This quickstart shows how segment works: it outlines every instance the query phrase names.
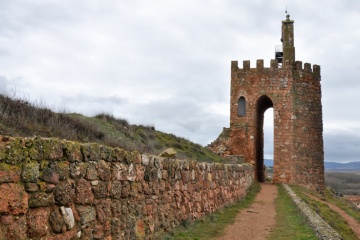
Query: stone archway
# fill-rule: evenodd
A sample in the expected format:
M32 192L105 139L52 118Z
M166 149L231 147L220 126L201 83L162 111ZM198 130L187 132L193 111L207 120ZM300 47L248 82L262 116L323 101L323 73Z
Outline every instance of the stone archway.
M265 180L264 157L264 114L266 110L273 107L273 102L268 96L264 95L258 99L256 104L255 125L256 132L255 143L255 155L256 159L255 164L255 175L256 179L260 182L264 182Z

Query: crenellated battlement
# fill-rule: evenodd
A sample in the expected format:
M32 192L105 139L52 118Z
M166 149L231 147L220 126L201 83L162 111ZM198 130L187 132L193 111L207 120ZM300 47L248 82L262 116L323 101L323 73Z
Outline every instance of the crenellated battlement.
M281 67L279 68L279 64L277 60L275 59L271 59L270 62L270 67L265 69L264 65L264 61L263 59L260 59L256 60L256 68L251 68L250 60L244 60L243 63L243 67L239 69L238 61L231 61L231 69L234 70L238 70L249 71L254 70L259 71L268 69L273 70L271 69L290 69L291 63L290 65L288 61L285 61L282 68ZM315 64L312 67L310 63L304 63L303 65L302 61L296 61L293 69L306 72L313 73L320 75L320 66Z
M275 59L270 59L270 66L264 67L264 59L256 59L256 66L252 68L249 60L243 61L240 67L238 61L231 61L230 113L230 130L229 138L217 145L225 149L221 154L240 155L244 156L245 162L253 164L255 168L255 175L258 181L265 181L264 166L264 112L273 107L274 141L274 156L273 183L282 182L300 185L321 192L324 188L324 165L322 112L321 97L321 70L319 65L295 61L294 31L293 22L288 14L286 20L282 24L281 47L275 47Z

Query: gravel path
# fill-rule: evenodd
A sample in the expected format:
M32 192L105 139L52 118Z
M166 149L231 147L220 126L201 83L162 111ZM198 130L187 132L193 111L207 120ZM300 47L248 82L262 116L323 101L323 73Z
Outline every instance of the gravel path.
M237 216L234 224L228 226L225 231L225 235L216 239L219 240L261 240L266 239L275 225L275 208L274 201L277 196L277 188L275 185L268 183L261 183L261 190L256 197L254 203L249 207L245 209L241 210Z

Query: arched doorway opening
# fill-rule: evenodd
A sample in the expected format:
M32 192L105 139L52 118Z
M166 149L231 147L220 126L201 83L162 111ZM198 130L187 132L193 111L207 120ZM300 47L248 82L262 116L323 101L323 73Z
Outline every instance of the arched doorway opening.
M268 96L264 95L258 99L256 106L256 117L255 121L256 128L255 149L256 153L255 154L256 159L255 166L255 175L256 179L260 182L264 182L266 177L264 165L264 114L266 110L273 107L273 102Z

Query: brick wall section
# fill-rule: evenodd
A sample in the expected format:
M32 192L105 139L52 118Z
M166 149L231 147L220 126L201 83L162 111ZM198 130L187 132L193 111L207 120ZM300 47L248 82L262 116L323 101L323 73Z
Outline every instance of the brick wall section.
M196 219L237 200L245 196L248 188L253 180L253 167L248 164L215 164L192 161L173 160L151 156L95 144L82 144L65 140L34 138L33 139L0 137L0 239L72 239L76 238L87 239L156 239L157 235L167 231L184 221Z
M270 68L263 68L263 60L257 60L257 68L250 68L250 61L243 61L243 67L239 69L237 60L232 62L231 77L230 136L230 155L244 155L244 159L255 166L257 179L263 182L263 114L266 109L273 107L274 115L274 182L285 182L304 186L312 189L321 191L324 187L324 168L323 163L324 159L322 130L323 132L322 117L320 74L320 67L315 64L311 70L311 65L307 63L302 68L302 62L296 62L295 68L285 63L283 68L278 68L275 60L271 60ZM238 100L241 96L246 98L246 116L238 116Z

